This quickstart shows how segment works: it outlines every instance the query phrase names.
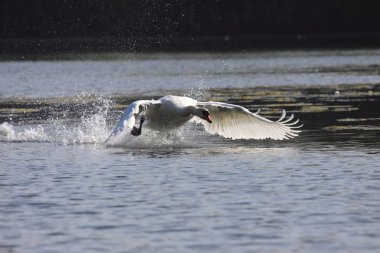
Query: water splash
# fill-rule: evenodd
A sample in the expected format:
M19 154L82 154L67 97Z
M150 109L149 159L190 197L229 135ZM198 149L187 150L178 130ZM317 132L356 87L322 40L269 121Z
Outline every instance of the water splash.
M81 116L79 120L72 118L65 114L59 117L49 119L43 122L43 124L34 124L22 125L11 122L5 122L0 125L0 141L13 142L50 142L64 145L80 143L81 144L94 144L96 145L104 143L108 136L110 131L107 125L107 119L112 103L111 99L101 98L97 98L95 105L91 110L86 110L79 112ZM84 104L88 98L86 94L86 96L77 97L76 99L82 99Z
M190 97L199 101L207 101L210 99L211 95L210 90L212 87L211 87L202 79L198 85L199 86L189 89L186 93L185 91L184 96Z
M99 104L96 109L96 113L89 117L85 115L81 117L81 123L74 129L77 134L77 139L79 143L93 143L97 144L102 143L106 140L110 132L107 126L106 120L112 103L110 99L101 99Z
M49 136L46 134L44 129L42 125L38 125L35 127L27 126L29 127L21 128L20 130L16 127L12 125L7 122L5 122L0 125L0 141L24 142L26 141L31 142L46 142L50 140Z

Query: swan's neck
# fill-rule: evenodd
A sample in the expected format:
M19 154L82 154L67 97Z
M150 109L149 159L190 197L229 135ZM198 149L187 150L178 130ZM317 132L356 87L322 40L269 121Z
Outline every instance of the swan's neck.
M200 118L202 118L203 114L202 116L202 111L199 107L195 106L188 106L186 109L187 112L185 116L189 116L192 115L196 116Z

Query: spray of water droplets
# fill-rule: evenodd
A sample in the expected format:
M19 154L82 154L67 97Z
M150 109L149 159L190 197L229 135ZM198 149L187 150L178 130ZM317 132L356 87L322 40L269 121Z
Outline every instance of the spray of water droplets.
M111 99L101 98L97 98L95 105L91 110L85 110L81 112L76 112L81 115L79 119L74 119L64 114L59 117L51 118L39 124L28 124L24 125L7 122L0 124L0 141L11 142L49 142L66 145L79 143L82 144L102 144L107 138L110 131L106 120L112 104ZM82 99L84 104L87 98L85 95L81 97L77 97L77 99Z

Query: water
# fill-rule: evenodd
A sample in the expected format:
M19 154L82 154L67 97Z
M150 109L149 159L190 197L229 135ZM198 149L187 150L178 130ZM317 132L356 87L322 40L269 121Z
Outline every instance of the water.
M171 55L164 54L142 55L133 55L117 54L94 56L82 56L86 59L97 59L97 61L74 59L78 60L0 62L0 96L14 96L43 97L60 96L74 96L82 93L107 94L133 92L145 92L153 90L168 90L197 88L202 85L215 88L234 87L269 86L288 85L315 85L338 84L379 83L380 50L363 50L359 51L269 52L262 53L198 54L185 54Z
M183 60L177 55L158 55L103 61L1 62L0 141L0 252L83 252L377 252L380 247L380 115L378 111L380 91L378 50L335 52L296 52L293 58L291 52L278 53L210 55L204 54L186 55ZM295 113L305 125L299 138L287 141L233 141L206 134L198 126L190 125L164 136L149 132L137 138L127 137L126 141L113 146L103 144L124 105L148 92L157 96L168 91L176 93L239 103L251 109L263 108L263 115L275 118L279 116L279 106ZM138 69L141 85L136 89L131 67ZM288 86L288 81L301 80L298 85ZM114 73L114 66L129 70ZM100 78L83 78L90 72ZM232 70L219 70L226 63ZM306 69L318 67L319 71L312 73ZM151 71L151 63L161 70ZM263 66L256 73L253 66ZM17 87L15 79L23 85ZM51 72L56 67L62 71ZM258 87L263 83L269 87Z

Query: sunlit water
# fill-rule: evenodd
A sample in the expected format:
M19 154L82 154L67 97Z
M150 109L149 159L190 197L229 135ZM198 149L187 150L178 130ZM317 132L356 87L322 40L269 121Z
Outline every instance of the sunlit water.
M165 90L197 88L203 86L216 88L227 87L241 87L287 85L314 85L337 84L380 83L378 68L380 64L380 50L358 50L354 51L273 52L249 53L210 54L205 53L195 54L174 54L132 55L118 54L110 55L117 59L102 60L105 56L93 57L97 61L80 60L0 62L0 96L25 96L38 97L77 95L83 92L99 94L109 94L123 92L145 92L155 90Z
M373 83L380 82L378 74L379 51L360 51L356 52L328 52L296 53L293 58L290 52L271 54L188 55L182 60L176 55L162 55L129 60L42 62L1 62L0 88L3 97L21 96L38 97L54 97L60 95L79 95L84 91L96 94L100 98L97 107L91 112L83 112L80 118L31 119L17 122L8 121L0 123L0 252L124 252L377 252L380 247L380 139L378 123L365 122L365 127L349 128L343 131L329 131L318 116L301 118L305 130L298 138L287 141L234 141L208 135L198 126L190 124L174 132L163 134L146 131L139 137L127 136L115 145L104 144L116 120L110 114L112 99L104 98L115 92L129 93L165 89L181 90L187 95L191 88L205 93L204 87L242 86L299 84L326 84ZM311 74L307 69L325 69Z

